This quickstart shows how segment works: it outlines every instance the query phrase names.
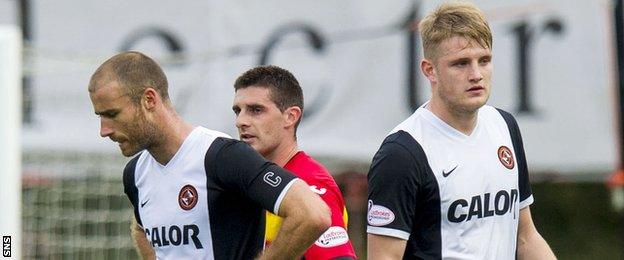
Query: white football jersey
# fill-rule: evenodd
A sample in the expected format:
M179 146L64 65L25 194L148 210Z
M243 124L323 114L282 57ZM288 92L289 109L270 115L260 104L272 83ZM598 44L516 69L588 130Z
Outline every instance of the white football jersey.
M189 135L167 165L162 165L155 160L148 151L144 151L129 162L124 171L124 181L125 191L133 205L137 222L143 227L147 239L154 248L158 259L250 259L258 255L263 248L264 226L264 208L275 212L295 177L289 173L264 159L245 143L231 139L227 135L198 126Z
M369 185L368 233L395 237L407 240L404 258L467 259L515 259L519 210L531 204L533 199L529 183L527 167L519 129L513 117L508 113L489 106L484 106L478 110L477 124L471 135L467 136L448 125L423 106L415 111L413 115L397 126L384 141L374 158L368 177Z

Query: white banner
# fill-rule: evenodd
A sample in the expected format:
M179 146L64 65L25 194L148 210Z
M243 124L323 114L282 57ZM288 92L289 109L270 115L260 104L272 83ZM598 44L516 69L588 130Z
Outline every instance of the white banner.
M98 137L99 122L92 109L86 89L90 75L101 62L118 51L128 48L141 50L161 60L169 77L172 99L182 116L191 122L236 135L231 104L233 96L232 83L240 73L263 62L279 65L292 71L301 82L306 100L306 113L299 132L300 147L314 155L335 158L357 164L368 164L387 132L409 115L415 106L427 100L430 87L415 66L421 57L419 41L410 43L408 19L413 12L417 20L440 1L288 1L284 0L176 2L166 1L99 1L58 0L33 2L30 20L33 27L32 59L27 67L33 83L33 122L26 125L23 141L26 150L64 150L118 152L115 145ZM577 173L582 172L610 172L616 165L614 90L615 77L611 2L592 0L567 1L561 0L533 1L524 0L506 1L483 0L474 2L487 13L494 35L494 64L493 93L489 103L515 114L522 129L531 170L535 172ZM410 50L416 50L416 59L411 59ZM0 10L0 16L13 11ZM410 72L417 77L410 82Z

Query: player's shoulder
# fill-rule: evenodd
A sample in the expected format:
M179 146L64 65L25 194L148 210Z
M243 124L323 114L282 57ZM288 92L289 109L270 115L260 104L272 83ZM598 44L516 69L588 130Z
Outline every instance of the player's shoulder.
M250 163L248 162L265 162L266 160L245 142L224 136L219 136L214 139L207 150L204 160L206 167L218 163L221 165L245 165Z
M225 154L230 155L234 155L240 153L244 150L249 150L245 149L248 145L243 142L239 140L233 139L227 136L218 136L212 141L210 145L208 150L208 154L220 155Z
M408 133L400 129L399 131L390 135L386 138L373 158L369 172L369 179L381 173L390 172L393 174L381 174L387 176L392 176L399 179L404 178L411 178L419 176L424 173L428 173L426 169L428 169L428 160L425 151L419 142ZM399 178L397 176L404 176Z
M479 110L479 115L480 117L484 117L488 119L503 119L506 121L511 120L515 121L515 119L513 115L507 111L504 110L500 108L489 105L483 105Z
M209 129L202 126L198 126L193 128L191 132L186 138L181 148L180 148L184 155L185 160L193 160L203 158L206 153L213 147L218 146L220 147L219 143L222 143L217 140L226 139L232 139L229 135L219 131Z
M384 144L388 144L404 146L410 146L414 143L417 143L416 138L410 133L405 130L401 129L397 130L397 131L390 134L386 137L382 143L382 147Z
M228 150L223 148L229 147L236 144L240 142L240 141L234 139L229 135L225 133L200 126L197 126L194 131L197 131L201 135L203 140L209 143L208 149L208 153L218 154L224 150Z
M425 153L421 146L419 142L412 135L412 134L404 130L399 130L387 136L382 143L379 149L379 152L392 155L401 154L409 155L414 156L417 154Z
M321 196L322 200L323 198L333 211L337 209L338 213L342 214L342 207L344 203L342 199L342 195L340 189L328 170L320 163L303 151L298 151L284 167L286 169L293 173L308 184L313 191ZM325 196L325 194L334 194L331 196Z
M303 151L298 151L284 167L286 169L291 171L306 182L315 181L321 181L327 179L331 179L329 172L322 164L309 155Z
M502 131L510 131L515 132L518 128L518 124L514 116L510 113L502 109L488 105L484 105L479 111L480 121L491 125L495 126Z
M313 158L303 151L298 151L291 159L287 164L288 165L293 167L302 168L306 170L313 171L320 171L327 172L327 171L324 166Z
M391 130L384 141L385 144L398 145L404 145L408 150L422 149L421 145L427 146L426 145L431 142L435 142L435 139L439 137L440 129L444 129L440 119L435 116L431 111L426 108L427 103L426 103L417 109L406 119Z
M413 134L411 135L416 135L420 132L421 126L426 117L427 111L424 105L414 111L411 115L396 126L390 131L388 135L395 133L401 130Z
M202 126L199 126L194 129L194 131L195 131L201 136L205 138L212 139L223 138L227 138L231 139L231 135L230 137L228 134L218 131L206 128Z

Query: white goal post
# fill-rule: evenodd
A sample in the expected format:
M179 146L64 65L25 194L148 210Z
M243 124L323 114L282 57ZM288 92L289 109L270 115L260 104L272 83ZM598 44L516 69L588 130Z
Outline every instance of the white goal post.
M0 25L0 233L3 245L2 249L3 257L10 255L9 259L21 259L21 166L21 142L20 138L21 124L21 58L22 48L20 29L13 25Z

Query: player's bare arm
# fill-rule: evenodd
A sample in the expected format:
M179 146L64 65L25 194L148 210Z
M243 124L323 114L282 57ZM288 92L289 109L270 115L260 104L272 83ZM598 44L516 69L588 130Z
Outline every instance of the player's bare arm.
M405 251L406 244L406 240L394 237L379 235L372 234L368 234L367 238L368 240L367 253L368 259L379 260L402 259Z
M518 259L524 260L531 259L556 259L555 255L541 235L540 235L535 226L532 219L529 206L528 206L520 210L520 214L518 230L517 249Z
M282 226L276 238L271 245L260 257L260 259L295 259L301 256L305 251L331 224L331 214L327 205L314 193L309 188L302 180L296 180L292 187L287 191L286 195L280 205L278 215L283 218Z
M134 218L132 218L131 229L131 233L137 252L142 259L148 260L152 260L156 259L155 253L145 234L143 229L137 222Z

